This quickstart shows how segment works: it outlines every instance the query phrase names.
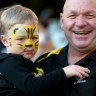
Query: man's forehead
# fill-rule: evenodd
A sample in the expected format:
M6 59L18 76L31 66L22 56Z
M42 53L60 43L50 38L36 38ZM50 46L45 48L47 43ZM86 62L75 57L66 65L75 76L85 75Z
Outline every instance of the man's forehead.
M76 8L80 9L83 8L81 9L86 8L94 8L95 10L96 6L96 0L66 0L65 5L64 3L63 11L65 11L65 10L74 8L75 10L75 8L78 9ZM90 6L89 7L89 5L90 5ZM80 7L81 7L82 8L80 8Z

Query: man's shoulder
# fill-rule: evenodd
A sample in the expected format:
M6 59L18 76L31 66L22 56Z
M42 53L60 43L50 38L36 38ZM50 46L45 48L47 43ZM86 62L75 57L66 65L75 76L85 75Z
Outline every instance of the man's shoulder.
M53 59L51 58L59 54L64 47L62 47L57 49L56 49L50 52L44 54L39 57L36 61L38 63L40 63L42 61L46 61L46 59L51 59L49 58Z

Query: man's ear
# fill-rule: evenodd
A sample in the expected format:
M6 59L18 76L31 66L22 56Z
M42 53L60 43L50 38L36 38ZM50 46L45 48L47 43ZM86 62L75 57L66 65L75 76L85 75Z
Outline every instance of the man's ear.
M63 19L63 13L60 13L60 25L62 30L64 30L64 26Z
M4 46L8 47L9 46L8 41L5 35L1 35L1 40Z

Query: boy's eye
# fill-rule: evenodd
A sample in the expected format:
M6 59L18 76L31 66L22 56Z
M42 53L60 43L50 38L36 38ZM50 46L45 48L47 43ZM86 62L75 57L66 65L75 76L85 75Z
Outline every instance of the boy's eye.
M33 40L39 39L36 37L32 37Z
M26 39L24 38L19 38L16 40L21 40L21 41Z

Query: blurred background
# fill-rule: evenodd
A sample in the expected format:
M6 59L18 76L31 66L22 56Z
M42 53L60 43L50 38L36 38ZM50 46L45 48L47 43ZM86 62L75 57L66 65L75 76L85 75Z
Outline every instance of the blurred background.
M38 52L36 54L33 59L34 60L39 56L47 52L49 52L57 48L59 48L65 46L66 46L67 42L66 38L64 34L64 31L61 30L60 25L60 14L62 11L65 0L0 0L0 9L10 6L14 4L20 4L33 10L37 15L39 19L39 46ZM0 52L5 52L6 50L0 41ZM0 13L1 15L2 11L1 9Z

